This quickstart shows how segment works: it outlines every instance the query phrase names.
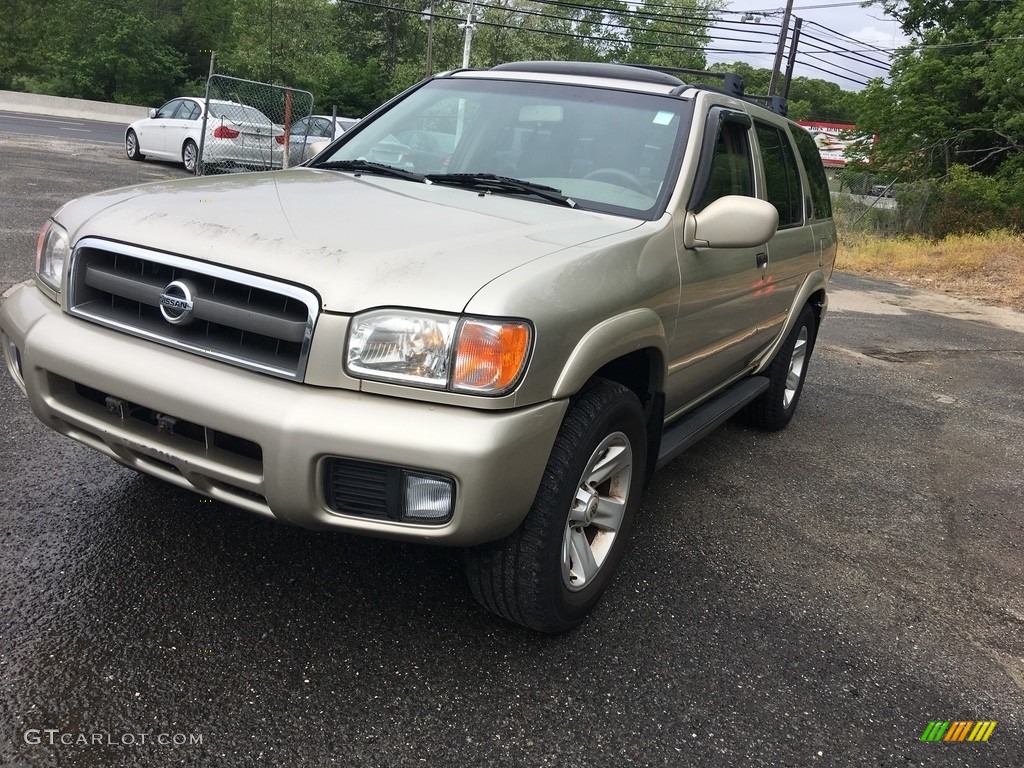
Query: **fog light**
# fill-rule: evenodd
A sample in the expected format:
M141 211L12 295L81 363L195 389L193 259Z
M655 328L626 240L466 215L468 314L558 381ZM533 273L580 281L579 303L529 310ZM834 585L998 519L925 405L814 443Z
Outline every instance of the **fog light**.
M452 516L454 502L454 484L452 480L438 476L404 472L404 518L416 520L441 521Z

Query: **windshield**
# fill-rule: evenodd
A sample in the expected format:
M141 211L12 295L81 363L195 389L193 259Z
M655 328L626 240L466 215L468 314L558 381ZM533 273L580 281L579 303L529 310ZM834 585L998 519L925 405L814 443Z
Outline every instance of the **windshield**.
M501 80L452 78L430 81L374 119L354 125L340 145L321 155L314 165L360 160L392 166L427 176L441 174L489 174L545 185L571 198L581 208L653 219L662 213L677 175L689 122L690 103L675 97L572 85Z

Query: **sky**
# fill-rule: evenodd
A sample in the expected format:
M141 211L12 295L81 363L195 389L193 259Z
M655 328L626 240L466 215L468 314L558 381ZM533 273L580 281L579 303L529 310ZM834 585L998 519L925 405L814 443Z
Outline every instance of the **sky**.
M871 61L888 66L888 55L873 48L892 49L908 42L897 22L876 5L866 8L850 0L793 0L792 16L802 18L803 22L794 76L812 77L835 82L847 90L860 90L868 79L886 76L886 69L871 65ZM709 64L740 60L757 67L772 69L786 0L767 0L732 0L726 8L723 17L728 23L712 29L712 34L716 39L710 47L741 51L764 51L758 54L714 52L707 55ZM820 50L833 51L838 48L856 51L842 56ZM755 18L743 21L745 11L752 12ZM741 38L730 41L723 37Z

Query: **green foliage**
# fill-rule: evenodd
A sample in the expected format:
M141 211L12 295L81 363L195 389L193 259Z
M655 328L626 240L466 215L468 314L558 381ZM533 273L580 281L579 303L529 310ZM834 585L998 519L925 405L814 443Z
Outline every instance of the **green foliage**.
M997 178L983 175L962 165L956 165L951 169L948 179L938 187L934 200L927 210L926 231L931 237L940 238L953 234L964 234L1002 229L1016 232L1024 231L1024 221L1017 197L1016 185Z
M15 0L10 30L13 37L3 44L12 48L2 56L4 63L0 69L0 84L15 88L30 86L49 94L127 103L145 103L157 101L184 78L184 56L167 42L167 35L176 17L163 18L145 4L126 0L108 0L98 3L87 0L64 0L60 2L25 3Z
M860 124L881 136L874 161L912 178L946 177L955 165L965 165L985 175L1000 175L1000 169L1024 149L1024 113L1022 99L1024 48L1019 42L1024 35L1024 6L1020 3L966 2L948 3L931 0L891 0L886 4L915 42L897 55L888 85L876 80L865 92Z
M664 3L640 1L628 4L618 4L619 10L610 13L618 23L621 42L612 46L612 53L618 62L693 69L705 69L706 61L703 50L709 39L707 26L695 23L692 18L708 11L722 8L726 4L719 2L699 2L695 0L678 0L669 10Z
M45 40L47 24L53 13L53 0L6 0L5 7L0 16L0 88L5 90L20 89L30 84L39 86L41 77L45 71L40 54L41 45Z
M858 93L843 90L839 85L828 81L805 77L794 77L788 95L789 117L795 120L808 120L812 121L855 124L860 106L860 97ZM756 68L744 62L736 62L727 64L716 64L710 67L710 71L735 73L743 76L746 93L757 95L767 94L771 78L771 70L767 68Z

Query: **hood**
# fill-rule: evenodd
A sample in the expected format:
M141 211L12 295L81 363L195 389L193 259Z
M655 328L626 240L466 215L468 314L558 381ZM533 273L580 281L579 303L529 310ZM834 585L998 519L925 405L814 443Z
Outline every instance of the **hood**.
M581 211L538 202L450 187L316 169L300 168L281 172L241 174L149 184L97 194L70 203L56 214L74 242L85 236L101 237L223 265L300 284L319 293L326 311L349 313L380 306L401 306L460 313L477 291L503 273L547 254L635 228L643 222L632 219Z

